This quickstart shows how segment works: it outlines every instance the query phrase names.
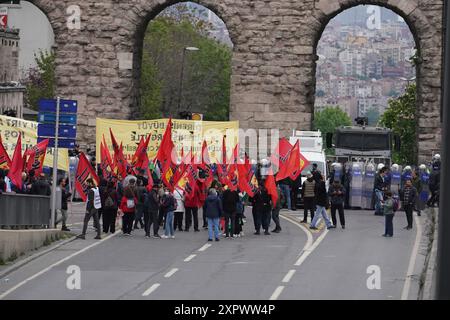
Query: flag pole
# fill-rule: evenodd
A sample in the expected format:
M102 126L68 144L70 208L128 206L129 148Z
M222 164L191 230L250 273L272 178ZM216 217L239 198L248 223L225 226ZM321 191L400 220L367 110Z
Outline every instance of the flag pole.
M57 97L56 117L55 130L54 147L53 162L52 193L51 204L52 202L51 210L51 214L50 227L53 228L55 227L56 211L56 193L57 175L58 153L58 145L59 125L60 103L60 97Z

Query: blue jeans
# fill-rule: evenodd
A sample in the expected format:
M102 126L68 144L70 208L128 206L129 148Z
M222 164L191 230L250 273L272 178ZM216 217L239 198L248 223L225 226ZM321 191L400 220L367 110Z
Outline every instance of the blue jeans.
M323 218L326 224L327 228L331 227L332 225L332 224L327 214L326 209L325 207L317 205L316 213L315 214L313 219L311 223L311 227L316 227L316 225L318 221L321 217Z
M291 199L290 188L289 186L284 184L280 184L280 187L281 191L285 198L287 202L287 206L288 210L291 210Z
M219 226L220 218L207 218L208 224L208 233L209 239L213 239L213 227L214 229L214 234L215 238L219 238Z
M381 201L383 201L383 192L381 190L375 189L376 202L375 203L375 212L378 213L382 213L382 208Z
M169 211L168 213L167 211L165 222L165 235L168 236L173 236L174 234L174 227L173 223L174 217L174 213L173 211Z
M394 215L392 214L388 215L385 215L385 235L393 236L393 221Z

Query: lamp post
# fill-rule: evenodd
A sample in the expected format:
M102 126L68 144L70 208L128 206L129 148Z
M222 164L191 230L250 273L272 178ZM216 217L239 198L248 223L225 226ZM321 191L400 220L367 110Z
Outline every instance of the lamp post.
M449 168L450 162L450 142L449 133L450 115L449 111L450 105L450 30L450 5L449 1L445 1L445 20L444 18L445 33L444 70L443 68L444 80L443 89L444 89L442 105L443 112L442 127L442 151L441 174L441 187L439 201L438 236L438 240L436 261L435 298L441 300L446 299L450 299L450 252L450 219L447 210L450 204L450 198L448 197L450 178L450 172Z
M400 80L407 82L407 86L409 86L411 82L415 82L416 80L416 76L413 77L409 79L404 77L399 77Z
M182 60L182 66L181 71L179 88L178 99L178 112L180 112L181 108L181 100L183 88L183 85L184 71L185 57L186 51L199 51L199 48L193 47L186 47L183 49Z

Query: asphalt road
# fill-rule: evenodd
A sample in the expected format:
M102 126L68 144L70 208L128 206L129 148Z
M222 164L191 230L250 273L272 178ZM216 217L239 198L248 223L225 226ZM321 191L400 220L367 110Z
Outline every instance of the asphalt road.
M235 299L253 299L257 300L280 299L401 299L408 267L416 273L420 270L410 268L411 253L415 244L416 230L408 231L402 229L406 223L403 212L399 212L394 221L394 238L380 237L384 230L383 219L367 211L347 211L347 229L323 230L312 233L298 223L300 216L295 212L281 211L290 220L282 219L282 233L256 236L253 232L251 214L247 213L247 222L244 227L245 237L233 239L223 239L219 242L207 242L207 231L195 232L176 232L176 239L146 239L142 230L136 230L132 237L124 237L120 232L113 236L104 237L102 241L93 240L95 234L91 227L86 240L74 240L38 258L0 279L0 299L153 299L210 299L214 300ZM379 267L381 287L370 290L367 286L367 279L372 275L367 273L368 266ZM69 289L66 284L71 275L67 272L70 265L80 269L80 289ZM417 283L413 275L409 298L413 299ZM76 231L82 226L74 224L71 228Z

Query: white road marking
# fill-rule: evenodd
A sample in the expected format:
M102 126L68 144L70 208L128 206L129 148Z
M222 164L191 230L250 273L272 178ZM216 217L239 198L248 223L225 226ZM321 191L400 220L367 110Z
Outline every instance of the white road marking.
M280 295L284 289L284 286L280 286L276 288L276 289L269 299L270 300L277 300Z
M184 262L188 262L191 261L195 256L196 258L196 254L192 254L189 256L185 259L184 258Z
M179 269L178 268L174 268L171 270L167 273L166 273L164 277L167 278L171 277L172 275L176 273Z
M307 241L303 249L302 248L302 252L312 245L313 241L313 237L312 234L306 227L299 223L282 215L280 215L280 217L294 224L304 231L304 232L307 236Z
M141 295L143 296L147 296L149 295L157 289L160 285L159 283L156 283L154 284Z
M201 252L204 251L212 245L210 244L206 244L199 249L197 250Z
M403 289L402 291L401 300L406 300L408 299L411 283L412 276L414 275L414 270L420 243L422 231L422 227L420 224L419 218L416 216L414 216L414 220L417 227L416 228L416 236L415 241L412 252L410 257L409 264Z
M283 279L282 282L284 283L288 283L291 279L294 274L295 274L296 270L294 269L293 269L289 271Z
M58 261L30 277L24 280L0 295L0 300L4 299L5 297L32 280L47 272L53 268L61 264L82 253L96 246L97 246L103 242L108 240L118 234L121 231L117 231L117 232L106 237L80 250Z
M296 266L300 266L306 259L317 247L322 241L324 239L328 232L328 230L324 230L323 232L316 240L311 246L304 250L304 251L294 265Z

